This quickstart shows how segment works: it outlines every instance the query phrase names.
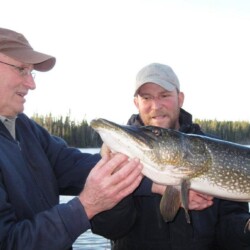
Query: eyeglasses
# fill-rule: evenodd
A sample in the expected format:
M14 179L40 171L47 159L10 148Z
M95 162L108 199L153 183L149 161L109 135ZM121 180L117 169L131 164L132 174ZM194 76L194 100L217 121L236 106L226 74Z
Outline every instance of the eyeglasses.
M34 78L32 79L35 79L35 74L36 73L32 72L33 71L29 69L24 67L19 67L15 65L10 64L5 62L0 61L0 63L10 66L16 69L18 72L20 76L25 77L30 75Z

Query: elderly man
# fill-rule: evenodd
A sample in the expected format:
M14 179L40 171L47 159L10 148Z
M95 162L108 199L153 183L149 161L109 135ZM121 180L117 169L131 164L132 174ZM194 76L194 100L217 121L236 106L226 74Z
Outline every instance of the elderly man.
M90 227L90 219L97 214L112 207L129 194L138 186L142 178L141 173L142 166L137 159L129 161L125 155L117 154L110 157L104 157L100 161L100 156L83 153L76 149L68 147L65 142L51 135L43 128L30 119L23 113L25 98L29 91L35 89L36 85L33 76L33 70L46 71L52 69L56 61L54 57L35 51L23 35L11 30L0 28L0 249L39 250L50 250L69 249L78 236ZM59 195L79 195L65 204L59 204Z

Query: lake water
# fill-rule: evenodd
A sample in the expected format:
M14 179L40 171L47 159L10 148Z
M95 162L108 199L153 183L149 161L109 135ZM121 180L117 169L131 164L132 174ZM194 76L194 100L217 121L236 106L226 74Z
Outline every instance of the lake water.
M84 250L107 250L111 249L110 241L107 239L98 235L92 233L91 230L88 230L78 237L73 246L73 249ZM87 148L85 149L79 149L83 152L92 153L97 153L101 150L97 148ZM61 196L60 198L60 202L63 203L65 203L74 197L68 196Z

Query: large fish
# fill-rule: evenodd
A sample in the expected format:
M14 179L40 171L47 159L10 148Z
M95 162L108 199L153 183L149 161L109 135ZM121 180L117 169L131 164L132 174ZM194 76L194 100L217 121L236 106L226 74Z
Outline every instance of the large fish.
M174 130L151 126L140 127L119 125L113 122L103 119L96 119L91 121L91 125L94 130L99 133L103 141L112 151L124 153L131 158L138 157L143 164L143 174L157 183L167 185L167 187L161 201L160 208L162 215L165 221L171 221L175 216L181 203L186 211L187 221L190 222L187 209L188 207L188 189L191 188L199 192L225 199L237 201L250 201L250 148L242 145L221 140L213 139L205 136L190 134L185 134Z

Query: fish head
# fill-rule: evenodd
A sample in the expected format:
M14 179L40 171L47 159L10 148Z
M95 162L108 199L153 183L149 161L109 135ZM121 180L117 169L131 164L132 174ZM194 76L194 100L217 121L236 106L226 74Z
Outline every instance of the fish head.
M143 173L157 183L177 185L181 182L181 179L185 177L187 173L183 169L180 171L181 167L176 168L179 159L178 154L179 147L176 145L179 143L174 131L152 126L144 126L140 127L134 126L120 125L105 119L99 118L91 121L90 125L99 134L103 141L109 148L113 152L119 152L125 154L131 158L139 158L144 166Z
M136 157L142 154L151 154L154 148L156 140L156 136L149 128L143 127L132 126L124 125L120 125L105 119L100 118L92 120L90 124L93 129L99 134L105 144L109 147L111 151L115 152L119 152L127 155L130 157Z

